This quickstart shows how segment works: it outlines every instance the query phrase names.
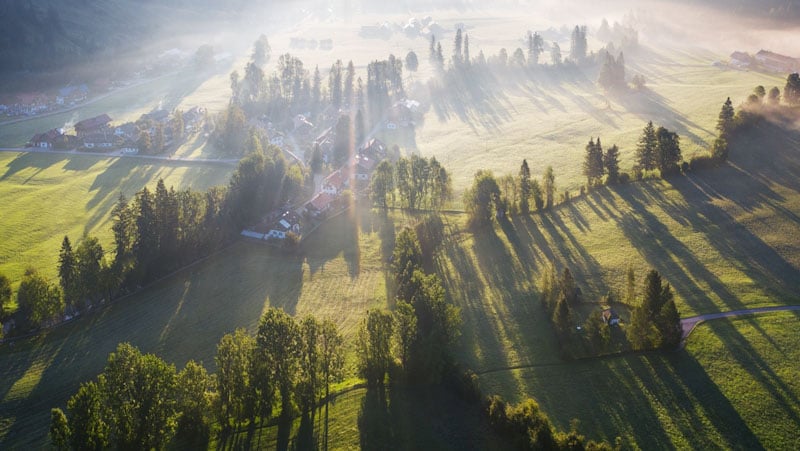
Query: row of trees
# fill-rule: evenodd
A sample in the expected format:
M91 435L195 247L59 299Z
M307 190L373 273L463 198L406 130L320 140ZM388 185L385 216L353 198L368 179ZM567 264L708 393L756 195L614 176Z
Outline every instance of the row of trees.
M335 324L328 320L320 321L310 316L298 321L281 310L270 309L262 317L255 338L241 329L221 337L215 359L217 374L209 376L202 365L190 360L181 372L153 354L144 354L129 344L123 343L110 355L105 368L95 381L85 382L67 404L67 415L59 408L52 409L50 434L54 444L59 448L96 449L111 447L119 449L162 449L177 436L184 446L202 446L207 439L214 419L225 429L258 419L265 421L271 417L275 406L280 406L280 416L291 419L297 406L303 414L313 415L321 399L327 403L331 383L340 380L342 375L344 341Z
M679 316L669 283L663 283L660 274L655 270L651 270L646 276L644 290L641 303L632 308L631 321L627 328L628 339L634 349L638 350L659 348L668 349L673 349L678 346L682 333Z
M541 184L537 179L532 177L528 162L524 159L517 176L507 175L497 179L490 170L480 170L476 173L472 186L465 191L464 196L465 208L469 216L470 225L481 227L491 222L493 216L503 217L507 214L527 214L533 210L540 211L551 208L555 201L555 177L552 167L548 166L543 173Z
M402 157L395 163L385 160L378 164L372 176L370 187L371 198L376 205L387 208L390 204L394 206L398 197L401 206L406 209L417 210L424 208L439 209L452 197L452 188L451 179L445 168L433 156L429 159L413 154L408 158Z
M459 335L460 318L458 309L446 302L444 289L438 275L426 274L422 266L424 256L416 232L406 227L397 237L392 257L392 269L396 290L396 307L393 313L375 309L369 311L360 326L356 342L359 359L359 371L370 387L383 387L386 378L396 366L402 377L415 383L438 383L453 365L451 347Z

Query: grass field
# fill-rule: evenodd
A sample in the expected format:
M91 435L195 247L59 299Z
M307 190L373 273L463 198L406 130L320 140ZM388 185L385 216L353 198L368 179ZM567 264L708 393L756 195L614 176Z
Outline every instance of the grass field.
M430 269L440 274L450 299L460 307L464 324L458 359L478 373L485 393L498 393L513 401L534 396L559 427L566 429L574 416L589 438L613 440L618 435L644 449L677 448L741 448L795 449L799 411L797 314L781 314L704 324L696 330L686 351L564 363L558 358L554 335L535 297L535 281L547 262L570 267L587 301L624 288L625 269L632 265L639 281L653 267L673 286L681 316L759 306L800 303L800 181L800 133L780 130L765 122L750 138L732 148L731 162L722 168L674 178L600 189L548 213L511 221L474 235L464 230L465 215L446 216L447 235ZM297 256L245 241L111 306L40 336L0 348L0 448L45 447L50 406L63 406L81 382L95 377L118 342L127 341L180 366L190 359L202 360L211 370L217 340L238 326L253 330L266 306L278 306L293 314L333 318L350 338L365 309L385 305L388 281L385 267L397 229L415 218L360 211L333 219L308 238ZM416 151L439 158L453 173L456 193L467 187L476 168L515 173L524 157L537 175L549 164L555 168L559 190L578 188L585 142L600 134L606 147L616 142L622 149L623 168L629 168L635 141L646 121L651 119L681 133L685 158L702 151L712 138L719 107L728 95L738 104L757 85L783 85L781 77L719 69L710 65L719 55L700 50L656 52L646 48L638 55L626 55L629 72L647 76L649 91L607 100L589 80L508 80L475 106L452 98L436 99L414 138ZM6 199L0 241L0 270L16 281L29 263L54 278L57 251L63 235L95 234L109 244L108 214L120 191L129 194L163 176L168 184L198 188L226 182L230 171L215 166L135 163L123 160L24 154L0 154L0 197ZM355 390L340 399L332 410L331 448L348 449L369 444L371 427L382 438L395 438L410 448L469 447L491 442L481 422L453 400L420 393L400 393L395 411L376 410L365 390ZM82 111L80 118L106 112L130 119L165 99L176 105L214 103L226 81L223 73L178 87L167 78ZM425 80L427 42L400 37L361 53L356 24L348 28L322 27L315 38L334 37L334 52L297 52L309 67L328 67L335 57L381 58L415 49L424 63L416 79ZM474 21L471 44L488 52L520 45L509 33L528 29L520 17L510 22L491 18ZM0 130L0 141L19 142L36 132L76 119L56 116ZM295 435L269 426L248 437L228 437L224 447L253 443L270 447ZM180 155L215 155L203 142L190 142ZM288 35L272 42L275 49L288 42ZM463 441L453 441L452 431L464 431ZM394 431L385 430L387 421L400 424Z
M16 153L0 152L0 196L3 200L3 216L0 231L0 271L12 279L15 285L19 282L26 267L31 265L51 278L57 274L57 258L63 236L69 235L74 244L86 233L98 236L105 248L111 244L109 214L121 192L130 197L147 184L152 188L158 178L163 178L168 186L203 190L210 186L226 184L233 167L175 162L147 162L133 159L29 153Z
M4 377L0 380L0 448L28 445L39 448L45 444L50 405L65 405L67 398L76 391L80 382L94 378L102 369L108 354L122 341L130 342L145 352L154 352L180 367L190 359L202 361L212 370L216 345L222 336L240 326L254 331L262 312L269 306L280 307L292 314L301 315L312 313L320 318L331 317L347 336L351 336L363 312L372 307L386 306L383 240L394 235L385 231L393 222L383 222L369 215L359 218L342 215L304 244L304 252L292 256L284 255L265 245L241 242L213 257L131 297L123 299L97 313L57 328L40 337L0 349Z

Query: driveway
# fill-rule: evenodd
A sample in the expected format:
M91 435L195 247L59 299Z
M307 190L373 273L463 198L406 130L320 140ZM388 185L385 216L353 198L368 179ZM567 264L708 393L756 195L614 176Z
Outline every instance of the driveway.
M780 311L785 311L800 310L800 305L790 305L788 306L781 306L767 307L739 310L726 312L712 313L685 318L681 319L682 335L682 341L685 341L696 325L702 322L710 320L747 315Z

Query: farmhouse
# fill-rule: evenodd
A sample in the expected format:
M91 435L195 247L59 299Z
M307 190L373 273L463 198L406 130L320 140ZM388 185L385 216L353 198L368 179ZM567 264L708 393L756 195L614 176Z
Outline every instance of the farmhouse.
M95 148L108 149L114 147L114 135L104 130L93 133L85 135L82 138L83 147L90 149Z
M794 58L761 49L755 56L756 61L765 68L771 71L778 72L795 72L800 70L800 59Z
M385 158L386 154L386 147L383 142L376 138L372 138L359 148L358 153L365 156L377 161Z
M139 136L139 132L138 128L133 122L129 122L119 126L115 128L114 133L115 136L129 139L133 139Z
M320 192L313 197L305 206L306 211L313 216L316 217L328 211L333 205L336 199L335 195L325 192Z
M50 148L54 147L55 143L60 140L63 140L64 132L63 134L63 129L53 129L47 132L34 135L29 141L28 144L29 147Z
M349 185L349 181L344 168L342 168L332 173L323 180L322 185L321 192L327 193L333 195L337 195Z
M355 178L360 181L369 181L371 174L377 165L377 160L366 156L364 154L360 154L356 156L354 165L355 169Z
M111 121L111 119L106 113L101 115L83 120L75 124L74 127L78 137L82 137L99 132L105 129Z

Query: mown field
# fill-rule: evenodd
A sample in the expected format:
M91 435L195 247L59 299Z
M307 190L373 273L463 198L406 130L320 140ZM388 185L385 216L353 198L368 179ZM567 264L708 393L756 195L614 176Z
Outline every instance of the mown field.
M16 286L27 266L32 266L52 278L57 275L57 257L64 235L69 235L74 244L85 234L97 235L104 247L108 248L112 242L109 217L110 212L122 192L129 198L144 186L153 188L158 178L163 178L168 186L204 190L210 186L227 184L233 166L170 162L152 162L134 159L31 153L18 153L0 152L0 196L3 200L2 225L0 229L0 271L8 276Z

